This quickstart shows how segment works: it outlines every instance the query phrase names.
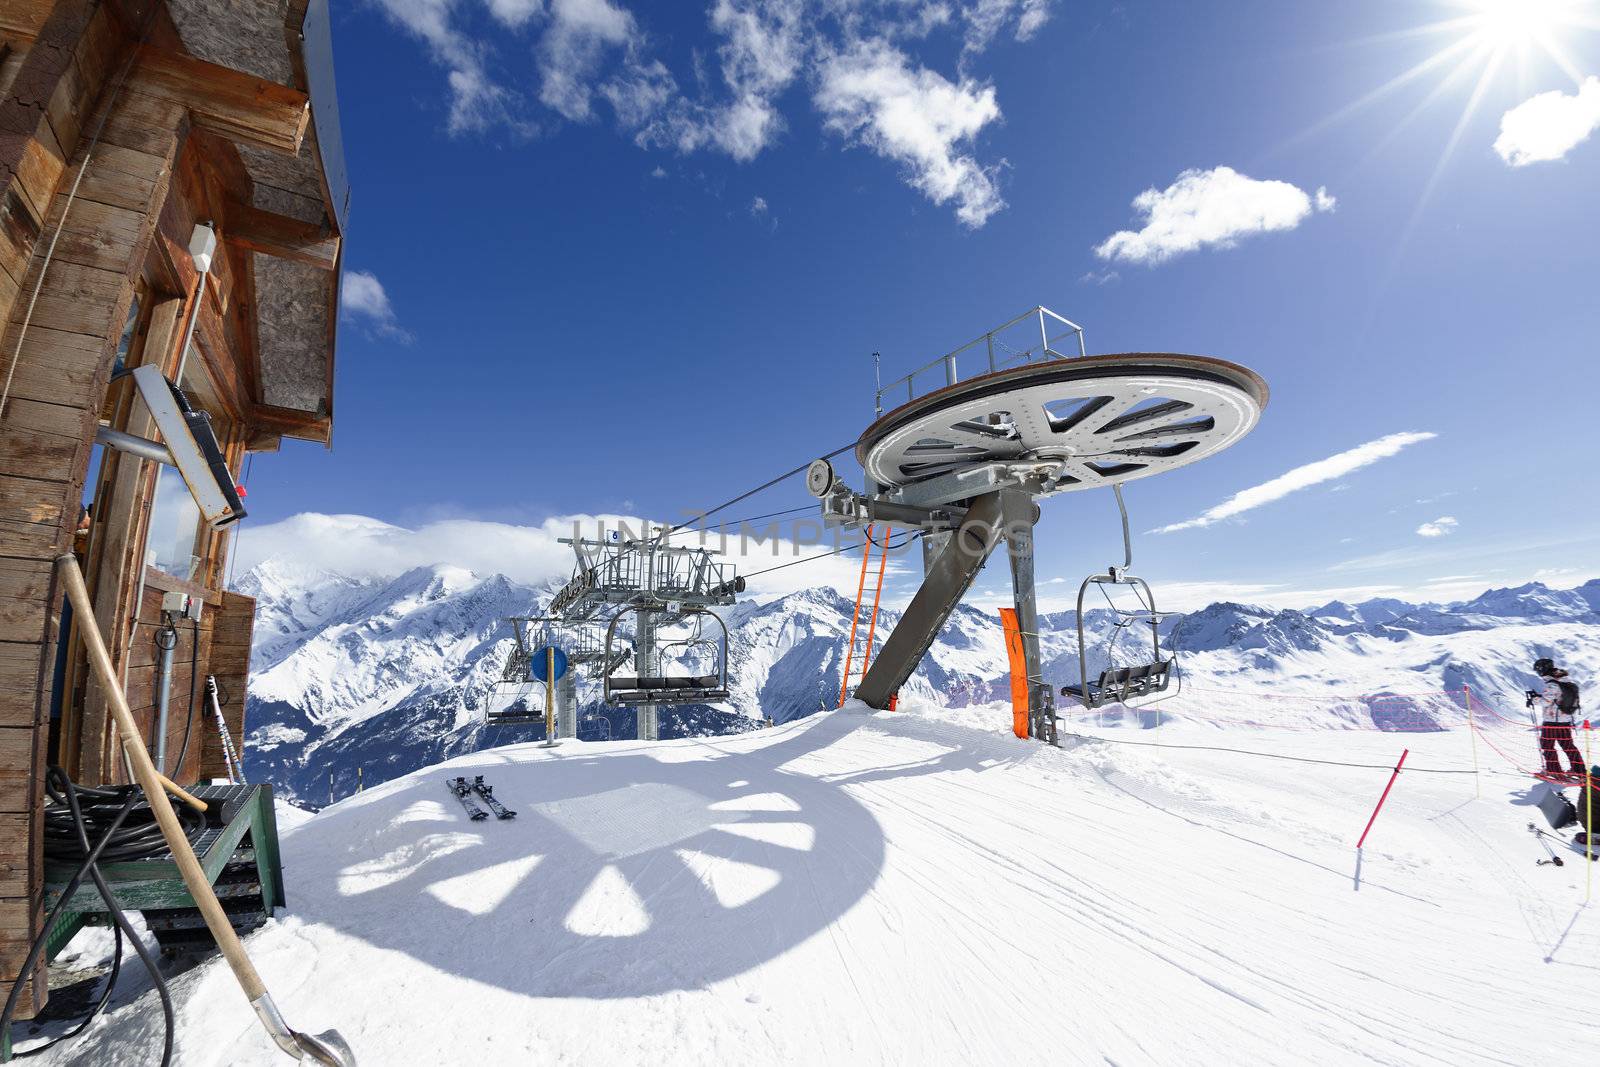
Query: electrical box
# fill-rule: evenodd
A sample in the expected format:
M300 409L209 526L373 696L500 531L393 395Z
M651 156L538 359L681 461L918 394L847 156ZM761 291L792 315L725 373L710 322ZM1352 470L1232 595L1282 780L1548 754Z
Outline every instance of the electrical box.
M185 592L169 591L163 594L161 611L175 619L186 619L199 622L204 601Z

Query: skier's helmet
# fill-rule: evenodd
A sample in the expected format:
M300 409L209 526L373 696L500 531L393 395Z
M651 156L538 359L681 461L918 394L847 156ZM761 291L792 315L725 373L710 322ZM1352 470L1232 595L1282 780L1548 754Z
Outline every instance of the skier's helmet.
M1553 662L1550 658L1540 658L1535 661L1533 665L1533 669L1536 674L1542 677L1548 677L1556 673L1556 668Z

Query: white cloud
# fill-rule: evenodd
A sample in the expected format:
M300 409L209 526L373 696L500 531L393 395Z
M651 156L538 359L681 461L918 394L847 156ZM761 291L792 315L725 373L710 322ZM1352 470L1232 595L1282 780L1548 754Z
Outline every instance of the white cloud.
M963 77L958 84L927 68L913 68L906 54L881 41L868 41L826 58L820 68L814 102L825 117L828 128L906 166L909 183L938 205L954 200L958 221L977 229L1005 205L995 182L996 167L984 167L963 151L983 128L1001 117L994 88Z
M968 54L983 51L1007 24L1014 21L1014 38L1023 42L1030 40L1049 19L1051 0L976 0L962 8L961 15L967 26L963 47Z
M1458 525L1458 520L1451 516L1443 516L1430 522L1423 523L1416 529L1416 533L1420 536L1428 538L1435 538L1444 536L1453 532Z
M1436 434L1429 432L1407 432L1391 434L1330 457L1295 468L1267 482L1243 490L1192 519L1158 528L1153 533L1168 533L1191 528L1205 527L1273 502L1302 489L1339 478L1396 454L1410 445L1435 438Z
M1314 198L1290 182L1252 179L1224 165L1210 170L1185 170L1166 190L1147 189L1132 201L1134 209L1145 217L1142 229L1118 231L1093 250L1101 259L1154 265L1206 247L1231 248L1241 239L1254 234L1292 230L1315 211L1332 212L1337 200L1320 187Z
M238 575L269 559L356 577L394 577L416 567L447 565L461 567L483 576L499 573L516 582L535 586L567 579L575 562L572 549L558 540L576 535L595 537L605 530L643 531L643 519L612 514L557 516L533 526L467 519L445 519L407 528L365 516L302 513L280 521L245 529L236 544ZM689 531L672 536L673 545L702 545L720 554L745 574L783 567L750 579L750 596L763 600L808 587L830 586L853 599L860 565L858 547L832 556L834 542L797 546L794 539L804 529L812 537L822 536L818 523L785 526L786 538L741 539L730 529L726 538ZM911 543L890 556L891 574L919 561L918 546ZM781 566L802 559L810 561L795 566Z
M345 272L341 285L340 304L343 315L364 324L383 336L409 343L412 339L409 332L400 327L387 294L378 278L370 271L351 270Z
M769 207L765 199L760 196L755 196L751 203L749 209L751 215L757 217L765 216L769 212Z
M683 94L661 61L632 62L600 90L610 100L624 129L632 130L640 147L668 147L686 154L711 147L743 162L756 158L786 127L774 100L797 79L806 50L800 0L717 0L709 14L710 29L723 40L718 49L722 77L731 97L718 103L691 99Z
M620 130L645 149L720 153L742 163L756 158L789 129L780 99L805 78L814 102L828 129L905 166L909 183L937 204L952 204L961 223L976 228L1005 206L995 179L1004 161L980 165L971 147L978 133L1001 117L994 86L967 73L968 64L1002 31L1028 41L1049 18L1053 0L891 0L872 4L851 0L711 0L704 10L715 53L691 44L684 70L674 70L659 57L644 24L659 10L621 0L485 0L483 9L457 0L376 0L392 21L427 44L434 60L447 70L452 134L503 126L523 135L537 131L527 116L534 102L515 89L502 67L527 49L534 54L537 102L568 122L590 122L596 118L596 95L609 103ZM912 46L937 32L960 38L959 77L938 74L890 42Z
M541 79L539 100L569 120L586 121L592 117L592 96L595 77L608 48L629 45L636 41L638 30L632 14L606 0L552 0L549 25L540 42L537 55Z
M543 11L542 0L486 0L486 4L495 19L510 28L519 28L527 23Z
M496 122L509 120L509 104L513 95L490 78L484 60L485 47L452 26L450 20L453 0L376 0L392 21L426 43L435 61L447 69L450 94L448 128L451 134L486 128ZM502 0L510 6L514 8L518 0Z
M1493 146L1502 159L1515 168L1538 162L1558 160L1600 128L1600 78L1592 75L1583 81L1574 95L1552 90L1534 96L1502 115L1499 135Z
M1315 209L1319 212L1333 212L1337 206L1337 199L1328 193L1325 186L1319 186L1315 191L1313 200Z
M651 178L663 179L668 176L667 172L662 166L658 165L650 172Z

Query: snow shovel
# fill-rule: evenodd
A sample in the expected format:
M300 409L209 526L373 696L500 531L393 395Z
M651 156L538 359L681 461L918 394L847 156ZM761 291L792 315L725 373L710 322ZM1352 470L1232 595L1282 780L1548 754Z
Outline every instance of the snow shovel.
M59 555L56 567L63 580L92 667L108 697L120 742L189 892L256 1014L277 1045L300 1062L335 1067L355 1067L355 1057L344 1039L333 1029L313 1036L288 1028L218 901L178 821L135 722L102 637L78 562L72 554Z

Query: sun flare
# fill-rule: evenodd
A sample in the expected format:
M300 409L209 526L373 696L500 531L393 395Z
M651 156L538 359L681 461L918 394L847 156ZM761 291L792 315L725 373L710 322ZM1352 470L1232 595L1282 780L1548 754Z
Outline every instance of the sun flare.
M1580 24L1584 8L1590 6L1575 0L1470 0L1464 21L1476 50L1498 51L1538 44L1548 51L1556 44L1556 37L1563 29Z

